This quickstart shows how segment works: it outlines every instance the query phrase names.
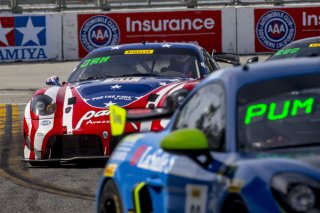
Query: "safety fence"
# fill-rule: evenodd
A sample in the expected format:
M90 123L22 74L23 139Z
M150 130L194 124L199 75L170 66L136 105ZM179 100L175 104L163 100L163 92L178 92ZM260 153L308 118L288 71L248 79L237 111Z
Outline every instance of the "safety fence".
M0 0L0 12L16 13L17 14L25 12L52 12L70 10L98 10L107 11L117 9L151 8L174 7L178 7L193 8L207 6L220 6L243 5L256 5L267 4L274 5L297 4L319 3L320 0L160 0L162 1L156 0Z

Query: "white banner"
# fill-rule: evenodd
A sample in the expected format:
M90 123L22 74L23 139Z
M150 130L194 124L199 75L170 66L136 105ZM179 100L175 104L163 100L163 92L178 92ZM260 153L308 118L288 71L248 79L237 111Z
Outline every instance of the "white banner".
M51 14L34 14L10 15L0 16L0 62L34 61L62 60L62 34L61 13L53 13Z

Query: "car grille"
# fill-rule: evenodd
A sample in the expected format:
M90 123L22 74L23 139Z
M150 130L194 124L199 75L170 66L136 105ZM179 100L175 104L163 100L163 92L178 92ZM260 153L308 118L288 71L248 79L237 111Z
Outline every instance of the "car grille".
M65 135L61 136L53 136L50 138L46 148L45 159L66 158L78 157L99 156L103 156L103 151L101 139L95 135Z

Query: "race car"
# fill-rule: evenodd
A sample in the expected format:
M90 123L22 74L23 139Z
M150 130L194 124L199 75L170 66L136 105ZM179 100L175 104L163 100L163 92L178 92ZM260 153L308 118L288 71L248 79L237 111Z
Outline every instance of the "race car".
M32 165L43 164L43 162L59 162L82 158L108 157L120 139L110 136L109 106L115 104L127 108L161 108L171 104L179 104L193 87L202 79L210 73L219 69L218 64L206 50L194 44L182 43L144 43L128 44L101 48L93 51L84 58L70 75L67 81L60 84L58 76L50 77L46 83L48 87L37 90L26 106L24 117L24 159ZM167 120L158 120L153 122L133 123L128 123L125 130L125 134L144 130L155 131L161 130L166 124Z
M286 212L303 213L320 212L320 68L320 60L315 58L305 58L303 59L289 59L246 65L240 67L224 69L211 74L194 89L175 112L166 128L162 132L138 133L124 137L112 154L106 166L97 191L97 212L115 212L166 213L164 212L209 213L217 212L222 213L282 213ZM139 119L127 109L127 120ZM151 112L140 116L141 120L153 117Z
M268 58L266 61L289 58L308 57L320 56L320 38L319 36L317 37L313 37L297 40L293 42L292 42L279 50ZM260 57L256 56L255 56L248 59L247 63L251 63L258 62Z

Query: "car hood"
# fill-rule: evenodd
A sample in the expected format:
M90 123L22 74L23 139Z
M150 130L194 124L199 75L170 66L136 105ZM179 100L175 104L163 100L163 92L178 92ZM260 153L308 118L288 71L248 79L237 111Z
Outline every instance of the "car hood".
M87 81L83 82L73 83L73 85L84 101L92 106L99 107L105 107L111 104L116 104L120 106L124 106L129 104L134 101L144 96L154 90L158 88L163 87L169 84L178 83L187 79L175 78L170 78L148 77L128 77L126 78L111 78L103 80L95 80Z

